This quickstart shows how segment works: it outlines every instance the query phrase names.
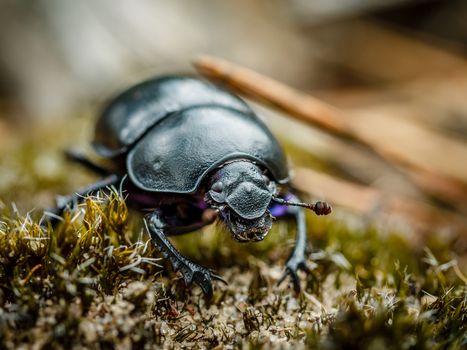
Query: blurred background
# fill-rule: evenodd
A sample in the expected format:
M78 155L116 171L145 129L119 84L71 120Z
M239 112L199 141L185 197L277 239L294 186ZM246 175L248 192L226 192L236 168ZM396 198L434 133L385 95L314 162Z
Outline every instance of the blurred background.
M0 197L4 207L15 201L17 207L26 211L52 204L55 193L67 193L95 178L78 168L66 166L60 151L76 143L86 148L92 134L93 123L103 103L117 92L137 82L162 73L193 72L192 62L200 53L217 56L252 69L305 92L342 110L342 114L378 152L300 123L286 115L260 105L255 105L286 147L296 168L297 186L311 196L327 199L337 207L337 218L347 212L358 213L357 218L385 223L392 222L410 232L427 232L439 227L444 234L465 237L467 205L467 2L459 0L446 1L394 0L375 1L363 0L243 0L194 2L189 0L159 1L88 0L76 1L45 0L32 2L4 0L0 3Z

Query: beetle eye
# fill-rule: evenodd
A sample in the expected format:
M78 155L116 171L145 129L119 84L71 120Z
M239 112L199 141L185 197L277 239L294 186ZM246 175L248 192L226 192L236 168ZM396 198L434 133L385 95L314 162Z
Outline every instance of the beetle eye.
M211 188L212 191L220 193L221 191L222 193L223 187L223 183L219 181L215 183L214 183Z

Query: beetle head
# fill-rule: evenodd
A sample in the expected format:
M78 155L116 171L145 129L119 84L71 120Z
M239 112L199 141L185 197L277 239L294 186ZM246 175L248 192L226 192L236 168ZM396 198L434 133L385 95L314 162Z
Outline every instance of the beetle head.
M267 209L276 190L276 185L265 175L261 171L255 164L247 161L237 161L225 165L214 174L210 182L210 187L206 195L206 199L214 209L218 209L221 217L231 232L233 237L240 242L245 242L260 241L264 239L272 226L272 216Z

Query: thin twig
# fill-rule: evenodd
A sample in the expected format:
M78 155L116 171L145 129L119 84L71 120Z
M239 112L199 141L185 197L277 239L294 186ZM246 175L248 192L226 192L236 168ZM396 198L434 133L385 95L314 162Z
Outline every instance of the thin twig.
M224 60L203 55L194 61L195 68L206 78L222 83L246 96L259 101L264 102L285 112L290 116L319 128L333 135L350 140L366 147L411 179L416 185L430 195L445 201L458 204L460 206L467 202L467 185L461 181L428 166L415 157L411 157L403 152L398 152L382 142L376 137L369 137L364 125L349 122L341 111L317 99L249 69L233 64Z

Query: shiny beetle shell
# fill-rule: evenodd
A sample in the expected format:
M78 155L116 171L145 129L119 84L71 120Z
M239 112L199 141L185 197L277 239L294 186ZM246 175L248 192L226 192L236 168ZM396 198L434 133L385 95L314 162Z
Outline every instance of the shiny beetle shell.
M196 192L200 184L208 173L226 163L240 159L246 159L269 171L272 180L280 184L287 183L289 179L287 163L283 152L278 142L265 125L241 99L214 85L199 79L184 77L164 77L140 84L121 94L106 109L97 124L94 145L100 155L108 157L125 154L127 171L132 182L141 189L152 192L179 193L187 194Z
M252 110L239 98L209 82L188 76L165 76L143 82L123 92L109 103L101 115L96 126L93 145L99 155L109 158L126 153L152 126L170 114L192 107L206 105L215 105L235 109L247 114L253 114Z
M205 106L188 109L174 114L154 126L134 147L129 153L127 159L127 170L132 181L139 187L148 191L160 192L191 193L195 192L200 183L209 172L227 162L239 159L248 159L269 170L276 182L283 183L288 182L288 176L286 160L279 144L262 122L252 114L245 114L238 111L216 106Z

